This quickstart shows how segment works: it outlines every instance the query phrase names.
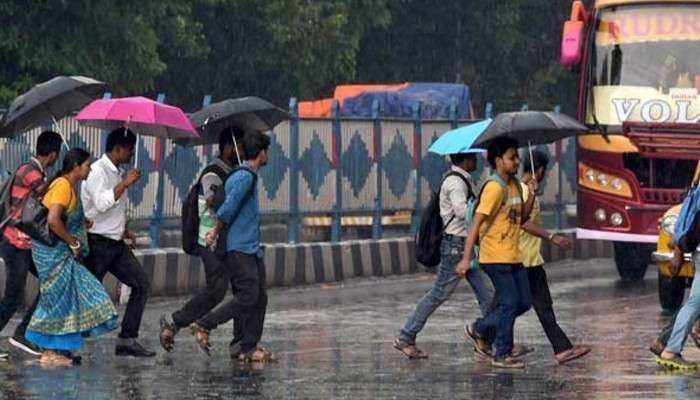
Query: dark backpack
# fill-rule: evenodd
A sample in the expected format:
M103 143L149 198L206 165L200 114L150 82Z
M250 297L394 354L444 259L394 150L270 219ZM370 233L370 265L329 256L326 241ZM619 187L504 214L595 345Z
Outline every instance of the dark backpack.
M198 247L199 231L200 220L199 215L199 197L203 192L201 185L201 180L203 176L211 172L216 173L224 183L215 189L213 205L216 209L222 204L225 197L224 185L228 175L219 165L211 164L203 170L198 179L189 192L182 205L181 214L182 247L185 253L196 256L199 255Z
M434 192L429 202L423 211L419 228L416 234L415 240L416 244L416 260L428 268L433 268L440 263L440 247L444 231L447 225L451 223L455 216L454 214L444 225L440 213L440 191L445 180L451 176L457 176L461 178L467 186L468 190L467 200L473 199L474 195L471 186L463 175L455 171L452 171L445 175L437 192Z

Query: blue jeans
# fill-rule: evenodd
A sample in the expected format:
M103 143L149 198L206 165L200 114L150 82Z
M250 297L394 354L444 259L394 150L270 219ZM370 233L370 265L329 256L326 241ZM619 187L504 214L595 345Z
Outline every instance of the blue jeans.
M441 262L438 268L437 276L431 289L419 302L400 332L400 339L409 342L414 342L417 335L423 328L432 313L451 296L461 279L455 272L456 266L463 256L465 238L447 235L443 237L440 250L441 254ZM466 278L475 293L482 315L486 313L490 306L493 298L493 289L489 284L483 271L479 268L473 268L467 273Z
M492 264L482 265L482 269L490 278L495 288L496 293L494 304L488 314L476 320L475 329L478 336L486 337L494 328L496 332L494 344L496 349L495 358L500 360L510 355L513 348L513 329L516 318L529 310L532 302L527 272L521 264Z
M700 314L700 252L696 251L693 255L693 260L695 264L695 273L689 296L686 302L679 311L676 318L672 333L666 347L666 351L677 354L681 353L687 338L692 329L693 325Z

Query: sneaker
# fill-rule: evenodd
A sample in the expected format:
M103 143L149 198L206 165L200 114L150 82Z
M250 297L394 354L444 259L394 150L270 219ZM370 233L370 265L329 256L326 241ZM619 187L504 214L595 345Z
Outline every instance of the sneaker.
M42 349L34 344L28 341L26 338L18 336L14 336L9 339L9 343L13 346L31 355L38 357L42 355Z

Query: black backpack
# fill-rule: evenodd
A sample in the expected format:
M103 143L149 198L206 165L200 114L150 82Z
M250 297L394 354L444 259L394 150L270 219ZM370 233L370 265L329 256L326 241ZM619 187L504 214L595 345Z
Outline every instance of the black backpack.
M191 188L185 200L182 205L181 214L182 247L185 253L196 256L199 255L198 247L199 229L200 222L198 198L203 192L201 185L201 180L203 176L211 172L216 173L224 183L215 189L213 205L216 209L222 204L225 197L225 192L224 188L226 179L229 175L219 166L215 164L211 164L203 170L195 184Z
M451 176L458 176L463 180L468 189L468 200L474 197L472 187L463 175L455 171L452 171L445 175L437 192L434 192L429 202L423 211L419 228L416 234L415 240L416 244L416 260L428 268L433 268L440 263L440 247L444 231L447 225L451 223L455 216L454 214L444 226L440 212L440 191L445 179Z

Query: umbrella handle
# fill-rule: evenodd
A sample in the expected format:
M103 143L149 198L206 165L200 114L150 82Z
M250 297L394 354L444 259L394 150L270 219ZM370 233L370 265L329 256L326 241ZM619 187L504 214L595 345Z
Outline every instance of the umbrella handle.
M239 167L241 165L241 161L236 139L234 134L232 132L232 137L235 150L238 163Z
M62 141L62 144L66 147L66 151L70 151L70 147L67 142L62 132L61 131L55 116L51 115L52 120L53 122L53 126L55 130L59 135Z
M533 179L535 176L534 163L533 156L533 152L531 142L528 142L529 157L530 159L531 172L533 176Z
M140 135L135 135L137 136L137 140L136 142L134 152L135 150L135 157L134 168L138 169L139 150Z

